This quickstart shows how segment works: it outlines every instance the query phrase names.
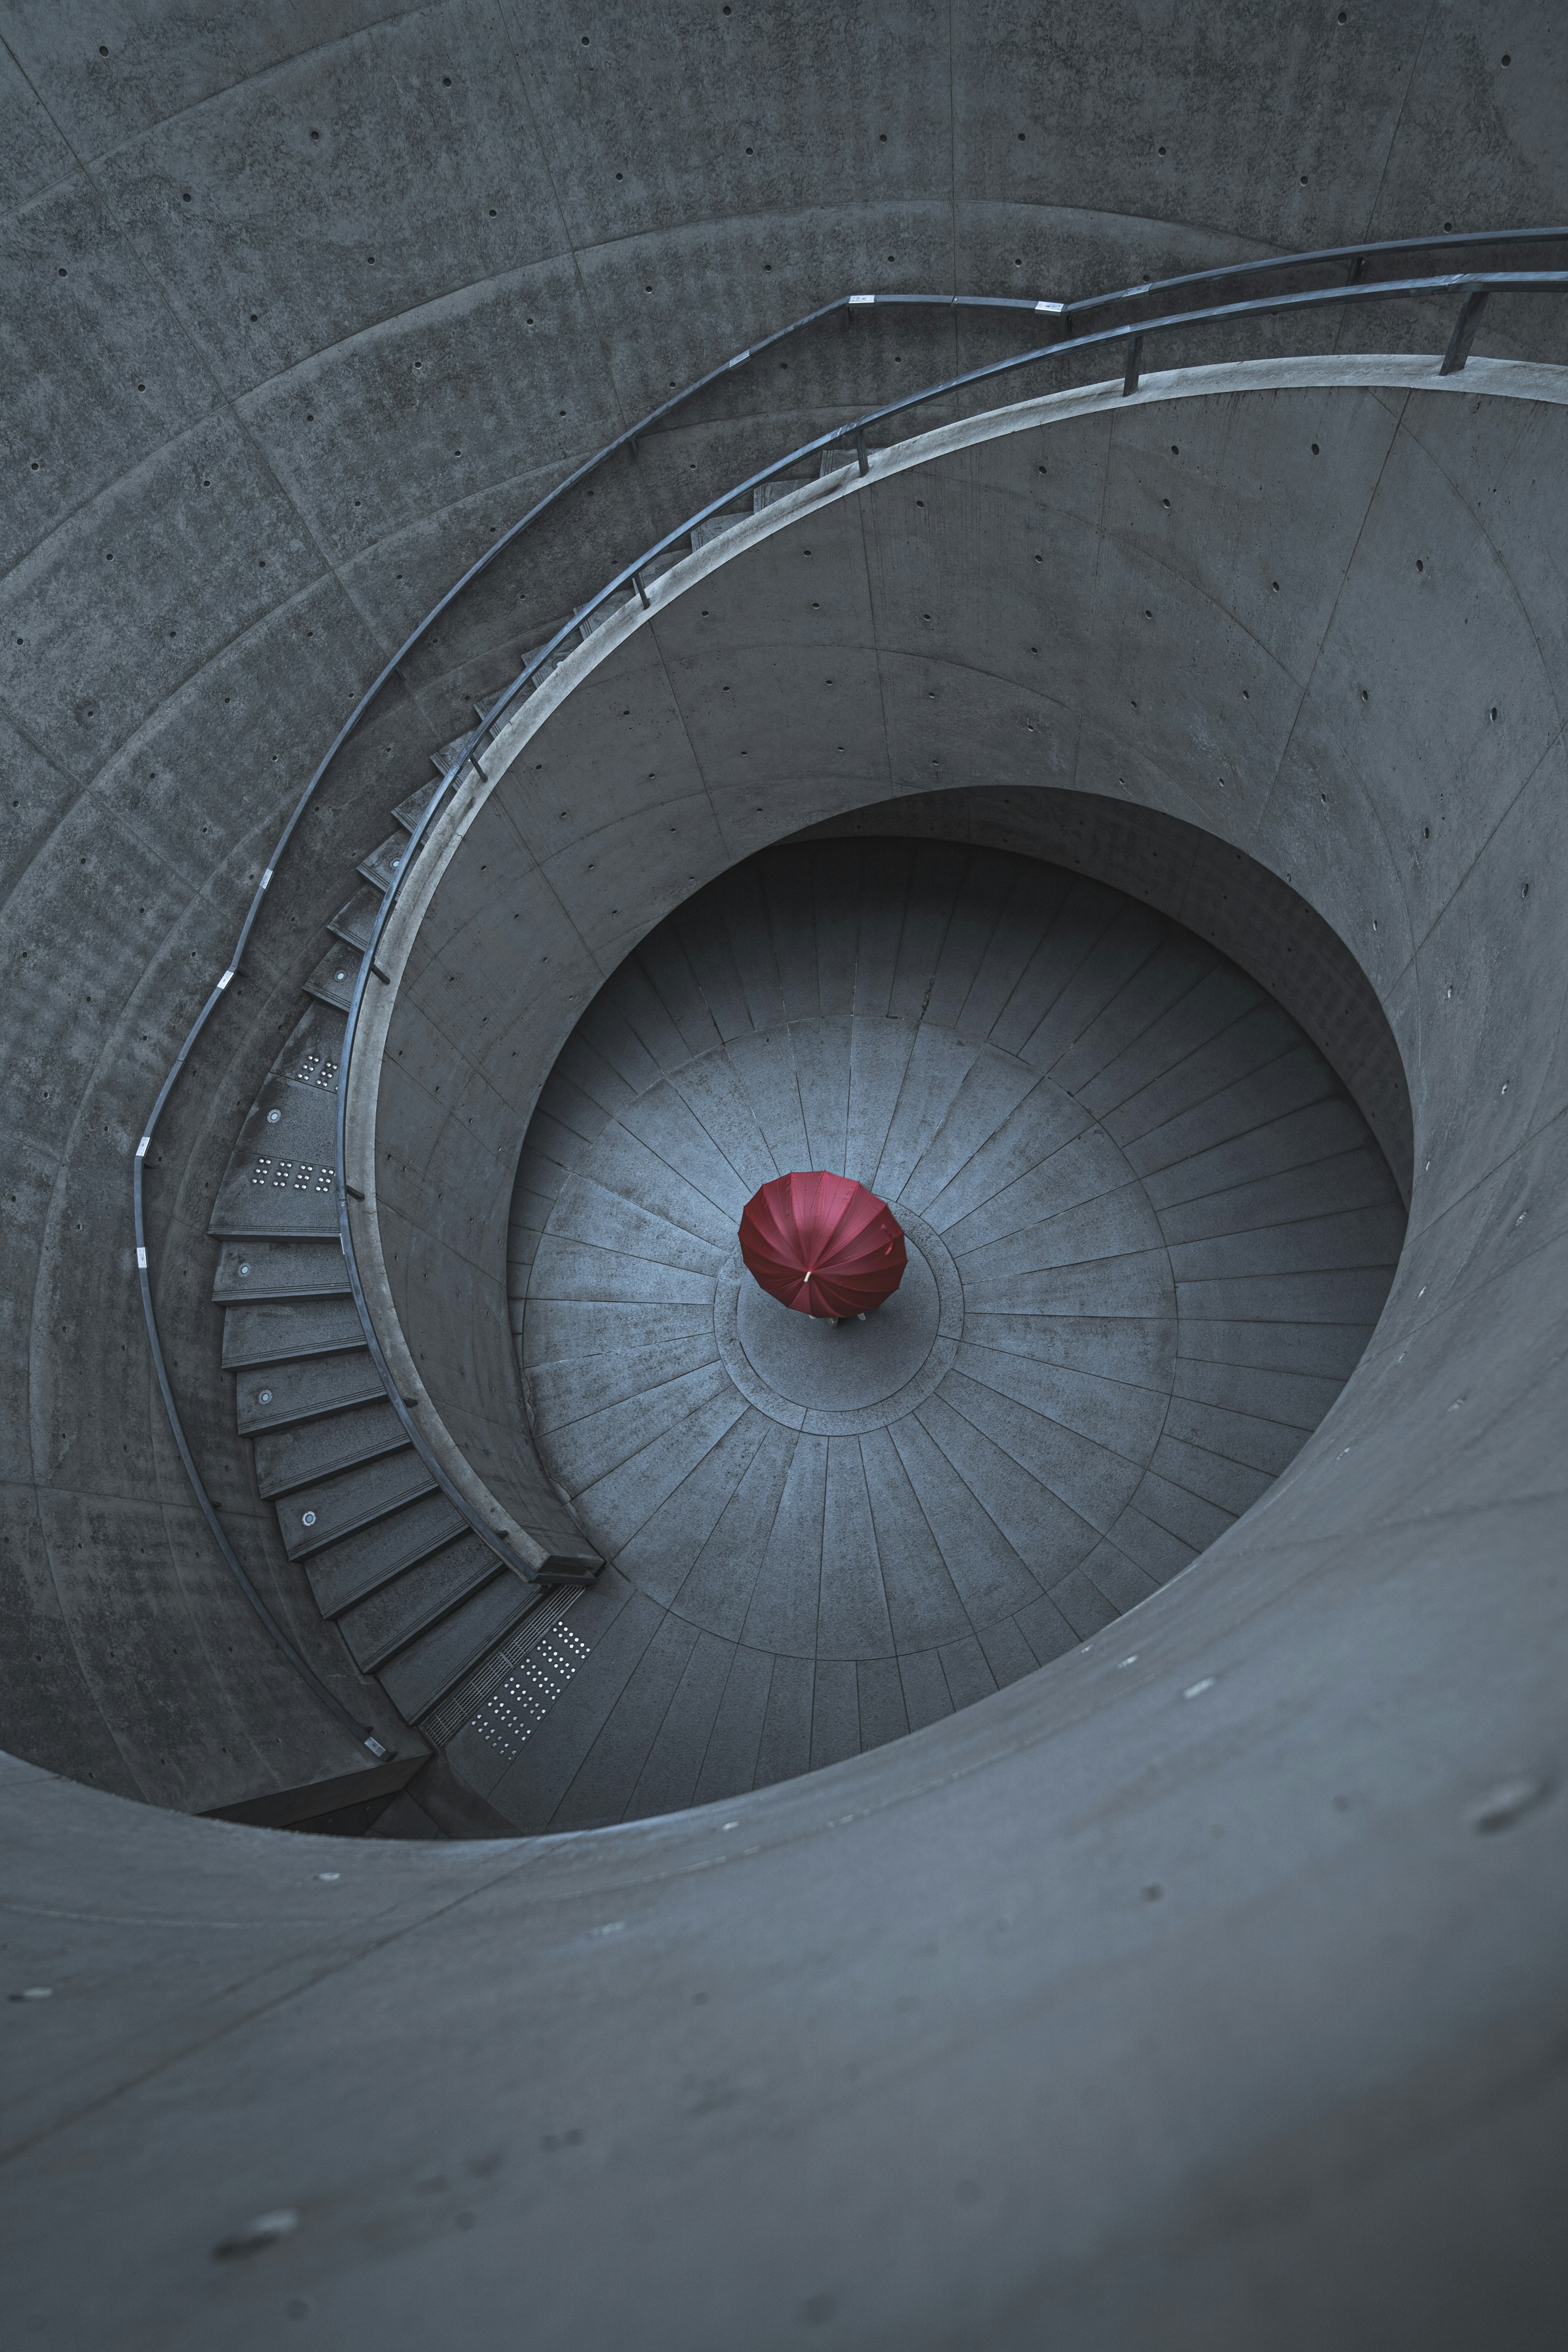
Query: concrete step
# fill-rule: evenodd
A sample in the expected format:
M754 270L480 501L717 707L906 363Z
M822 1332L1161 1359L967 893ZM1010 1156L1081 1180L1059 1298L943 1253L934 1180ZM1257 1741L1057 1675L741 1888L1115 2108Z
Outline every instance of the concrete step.
M468 1601L500 1572L521 1591L524 1590L479 1537L469 1532L411 1568L339 1615L338 1625L361 1672L375 1672L390 1658Z
M638 602L634 593L628 593L608 599L599 606L579 625L579 637L586 644L594 635L629 605Z
M384 1386L367 1349L269 1365L246 1373L236 1381L237 1423L241 1435L252 1436L385 1398Z
M306 1568L317 1603L324 1615L332 1618L452 1541L466 1527L460 1514L439 1490L433 1487L417 1499L363 1527L310 1559Z
M335 1233L330 1240L314 1237L295 1239L258 1238L227 1242L221 1250L212 1294L215 1304L227 1306L264 1300L280 1301L348 1295L351 1287L339 1238Z
M408 845L407 833L398 831L390 835L359 864L358 872L384 895L400 871Z
M225 1370L329 1354L363 1348L363 1331L352 1297L331 1298L230 1307L225 1317L222 1362Z
M384 1398L285 1431L257 1437L255 1447L258 1488L268 1499L409 1445L407 1435L392 1405Z
M331 919L327 928L332 934L362 952L366 948L381 907L384 893L368 887L360 890Z
M314 1001L296 1025L245 1120L221 1184L208 1228L215 1234L331 1236L338 1231L334 1171L336 1094L344 1024L339 1013Z
M339 941L324 954L305 982L306 992L314 999L346 1013L349 1007L362 961L362 953Z
M443 781L469 740L468 733L451 740L431 754L431 762ZM403 821L399 811L395 811L395 815ZM407 806L406 802L400 806Z
M759 486L752 490L753 513L760 513L795 493L814 477L798 476L782 478Z
M417 788L395 806L393 813L395 823L410 835L417 828L430 804L439 795L440 784L426 784ZM448 759L442 762L442 774L451 763ZM451 756L456 757L455 749Z
M435 1478L411 1445L403 1451L366 1463L296 1492L276 1504L284 1546L291 1559L302 1559L437 1488Z
M734 512L714 517L695 526L690 535L693 552L697 552L714 541L728 534L748 519L744 513Z
M496 1646L539 1598L536 1591L504 1568L464 1604L418 1637L380 1670L378 1680L405 1717L414 1722L437 1706L443 1696Z

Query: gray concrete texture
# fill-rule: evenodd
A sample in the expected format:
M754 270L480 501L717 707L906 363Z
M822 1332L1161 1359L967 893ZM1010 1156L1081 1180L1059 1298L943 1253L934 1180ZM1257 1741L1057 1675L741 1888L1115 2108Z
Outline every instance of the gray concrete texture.
M1411 1235L1373 1346L1327 1422L1259 1506L1113 1637L874 1755L700 1811L525 1846L321 1842L186 1820L101 1791L210 1805L353 1768L259 1639L187 1505L144 1363L126 1211L128 1156L301 777L399 631L482 541L626 404L852 281L1078 291L1261 247L1563 216L1557 22L1532 9L1264 15L658 8L289 15L11 5L1 19L0 169L20 289L6 331L6 2147L17 2249L7 2285L22 2329L56 2341L398 2344L522 2327L544 2343L1555 2346L1562 2300L1562 394L1479 372L1454 394L1304 386L1213 404L1236 443L1140 447L1149 409L1102 435L1055 488L1099 480L1109 523L1089 575L1120 656L1142 682L1051 772L1090 794L1148 802L1253 850L1350 945L1386 1006L1412 1078ZM152 1171L158 1280L198 1451L247 1555L322 1670L348 1677L251 1485L219 1359L207 1221L239 1123L296 1016L324 918L476 682L504 663L503 595L452 624L333 780ZM836 357L805 396L743 381L655 451L656 488L584 499L521 587L515 637L565 610L636 543L636 498L719 492L747 451L842 414ZM987 660L939 717L941 782L996 782L1035 723L1018 671ZM546 1017L555 1045L642 929L689 893L682 875L605 899L574 978ZM738 770L810 711L801 671L713 771L743 814ZM862 386L878 392L921 347L845 337ZM1306 600L1298 549L1319 551L1352 519L1333 483L1360 477L1360 520ZM1553 350L1501 313L1482 349ZM934 782L883 775L812 814ZM1160 635L1145 579L1181 606L1181 643Z
M1381 1312L1405 1226L1394 1176L1342 1084L1294 1021L1208 943L1122 894L1018 856L878 838L763 853L708 887L657 929L599 994L551 1070L521 1159L509 1240L510 1296L521 1334L528 1422L547 1471L615 1571L571 1618L594 1655L519 1749L482 1721L451 1746L450 1760L521 1828L582 1827L715 1800L901 1736L1058 1656L1167 1582L1268 1488L1332 1404ZM878 1315L837 1330L782 1308L739 1265L735 1225L755 1186L793 1167L831 1167L887 1197L910 1236L910 1272Z
M126 1156L293 797L357 692L436 595L535 494L659 394L849 286L1068 295L1298 246L1563 216L1560 28L1473 5L1268 21L1239 8L1189 21L1135 5L1085 18L1026 11L646 6L589 27L566 8L453 4L385 15L337 5L290 16L15 2L3 12L0 185L11 259L0 723L5 731L6 1095L18 1140L6 1228L5 1570L5 1722L23 1752L125 1793L197 1809L351 1767L353 1753L271 1655L187 1502L144 1360L125 1204ZM333 772L237 982L168 1114L148 1173L157 1297L195 1452L248 1570L320 1671L370 1705L283 1565L222 1378L206 1223L236 1127L293 1022L313 942L397 800L485 689L637 546L761 460L899 386L1011 346L983 323L858 320L761 375L744 371L581 498L442 627ZM1556 350L1542 310L1493 306L1482 349ZM1436 347L1448 320L1425 312L1345 325L1380 348ZM1246 349L1332 347L1340 328L1255 329ZM135 1609L120 1611L97 1568L102 1546L134 1569Z

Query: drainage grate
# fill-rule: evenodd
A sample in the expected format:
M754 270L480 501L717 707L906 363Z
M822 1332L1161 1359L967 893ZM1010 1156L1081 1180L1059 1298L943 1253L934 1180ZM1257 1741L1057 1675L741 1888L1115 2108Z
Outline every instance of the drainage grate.
M469 1727L505 1759L514 1756L589 1653L589 1646L566 1628L559 1628L533 1651L475 1716Z
M465 1676L420 1726L421 1734L440 1749L487 1709L489 1704L518 1675L520 1667L554 1633L552 1653L561 1651L562 1665L552 1665L548 1678L552 1685L551 1699L590 1647L573 1634L556 1634L556 1629L580 1595L580 1588L561 1588L539 1601L500 1645ZM547 1699L529 1721L530 1729L550 1703Z

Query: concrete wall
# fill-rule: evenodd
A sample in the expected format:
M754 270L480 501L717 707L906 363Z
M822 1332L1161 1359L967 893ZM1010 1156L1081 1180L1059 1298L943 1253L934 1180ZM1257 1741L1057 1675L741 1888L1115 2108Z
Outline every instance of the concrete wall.
M1074 863L1179 913L1266 980L1337 1062L1408 1185L1414 1149L1415 1229L1432 1215L1428 1162L1459 1124L1435 1048L1446 1032L1422 961L1474 862L1517 795L1547 793L1559 748L1549 599L1536 635L1537 558L1508 544L1491 488L1526 509L1552 471L1561 379L1497 362L1457 394L1416 363L1260 363L1155 382L1135 400L1066 394L888 452L872 476L801 490L658 584L653 609L608 625L521 715L489 763L500 781L455 805L386 947L402 988L375 1009L387 1040L376 1119L374 1192L392 1296L429 1397L465 1452L526 1524L532 1468L506 1321L506 1229L515 1162L539 1087L587 997L658 915L757 845L842 812L938 787L947 812L975 793L976 823L1013 845L1073 847ZM1511 929L1544 921L1542 876L1520 875ZM1193 859L1192 832L1228 848ZM1399 1058L1415 1096L1414 1147Z
M130 2346L398 2343L525 2330L544 2344L858 2343L1546 2347L1561 2336L1562 1627L1562 613L1559 409L1477 397L1480 378L1453 397L1324 396L1324 417L1361 417L1363 543L1329 618L1268 845L1379 983L1414 1076L1414 1234L1382 1334L1335 1415L1263 1507L1142 1616L1137 1644L1088 1654L878 1756L724 1811L538 1847L354 1846L169 1818L19 1764L5 1778L8 1993L11 2071L12 2304L25 2330ZM129 1259L127 1154L285 803L395 629L483 537L486 495L544 478L620 404L854 277L1108 278L1288 242L1562 215L1561 32L1537 9L1101 14L763 11L429 9L398 16L14 7L5 16L6 232L16 261L5 622L7 1094L17 1132L6 1234L7 1725L26 1754L177 1806L330 1768L185 1513L146 1375ZM155 1230L187 1397L218 1396L196 1235L338 859L353 862L501 638L495 609L348 772L157 1176ZM1262 568L1233 660L1289 681L1290 630ZM1153 446L1150 543L1170 530L1169 594L1196 614L1183 509ZM741 395L674 457L717 485L752 426ZM1224 553L1272 552L1269 514L1292 480L1258 473ZM534 373L520 373L516 299L563 289ZM1152 719L1134 773L1181 782ZM977 746L961 701L940 740L950 764ZM1355 848L1330 865L1321 791Z
M1107 13L647 6L586 24L563 5L207 12L127 0L89 9L19 2L4 13L2 205L10 262L0 728L5 729L5 1090L16 1137L6 1230L5 1655L3 1718L17 1748L109 1788L193 1807L349 1768L353 1754L271 1655L190 1507L148 1374L130 1250L128 1154L195 1007L219 970L281 818L355 695L434 596L540 488L658 395L849 285L1071 294L1279 247L1562 215L1559 29L1537 13L1464 6L1260 20L1242 8L1189 22L1134 5ZM635 546L779 447L893 387L1007 347L990 328L918 331L907 319L845 333L725 388L532 542L420 656L331 781L212 1035L177 1095L149 1173L154 1267L176 1383L203 1466L249 1569L322 1671L368 1705L275 1549L219 1375L205 1220L236 1124L288 1026L325 916L472 698ZM1555 324L1498 307L1482 348L1554 351ZM1367 317L1343 332L1389 348L1386 320ZM1400 333L1433 348L1447 311Z

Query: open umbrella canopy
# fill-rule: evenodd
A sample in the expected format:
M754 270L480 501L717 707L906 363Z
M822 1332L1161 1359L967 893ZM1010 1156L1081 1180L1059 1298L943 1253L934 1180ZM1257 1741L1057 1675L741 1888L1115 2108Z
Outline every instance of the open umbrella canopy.
M818 1317L837 1319L871 1311L898 1288L908 1259L902 1230L888 1206L858 1182L827 1171L790 1172L763 1183L746 1206L738 1230L743 1261L761 1286L788 1307Z

